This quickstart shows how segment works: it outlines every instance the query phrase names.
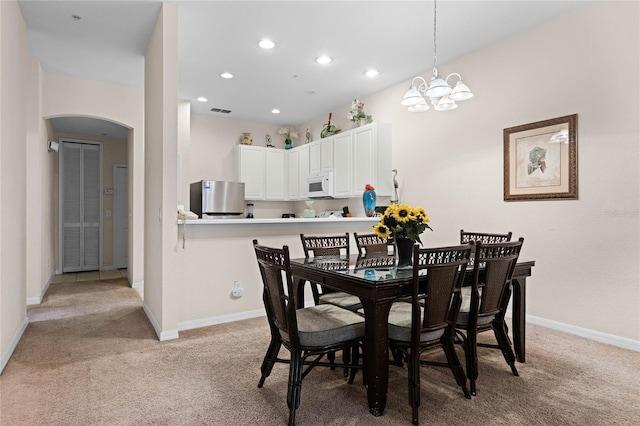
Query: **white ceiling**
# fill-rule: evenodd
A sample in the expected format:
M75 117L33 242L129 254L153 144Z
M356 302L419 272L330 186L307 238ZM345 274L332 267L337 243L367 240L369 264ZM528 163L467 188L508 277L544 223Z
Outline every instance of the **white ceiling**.
M350 104L354 98L362 98L420 74L428 78L433 64L433 1L193 1L179 0L169 2L177 5L179 14L179 97L190 101L193 113L218 116L210 108L220 108L233 111L223 117L282 125L296 125ZM29 55L42 63L45 71L122 84L143 87L144 53L162 3L154 0L136 1L96 0L74 1L44 1L22 0L19 3L27 26ZM446 63L582 6L589 1L467 1L439 0L437 6L437 57L443 73L449 73ZM263 50L256 45L261 38L269 38L277 44L273 50ZM327 66L318 65L314 60L323 53L335 59ZM373 79L362 74L370 68L376 68L381 74ZM466 72L465 81L473 90L473 73ZM218 76L226 70L236 76L228 81ZM200 103L194 99L204 95L210 102ZM282 111L277 115L270 113L274 107ZM81 16L80 20L72 19L73 14Z

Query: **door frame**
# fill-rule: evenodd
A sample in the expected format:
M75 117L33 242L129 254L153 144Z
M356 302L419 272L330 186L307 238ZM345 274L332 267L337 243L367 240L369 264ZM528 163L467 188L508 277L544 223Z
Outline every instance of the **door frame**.
M127 171L127 198L128 196L128 183L129 181L128 164L113 164L113 186L114 190L113 201L113 265L114 269L118 269L116 262L116 258L117 246L116 242L117 228L116 212L118 207L118 198L116 182L116 170L119 168L125 168ZM129 232L127 232L127 237L125 241L125 245L127 252L127 260L128 258L128 236ZM129 219L129 215L127 210L127 222ZM127 229L129 228L127 224ZM126 267L128 268L128 263Z
M104 242L103 228L103 142L97 141L61 137L59 140L60 147L58 159L58 254L58 269L59 273L63 273L64 267L63 237L64 219L63 214L64 192L63 178L64 176L64 142L93 145L97 145L99 149L100 166L99 173L99 209L100 213L99 218L99 270L103 270L103 240Z

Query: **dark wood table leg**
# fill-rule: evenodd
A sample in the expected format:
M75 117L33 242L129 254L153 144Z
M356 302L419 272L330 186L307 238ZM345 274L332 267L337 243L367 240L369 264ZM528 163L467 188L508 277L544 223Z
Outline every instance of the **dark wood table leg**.
M526 277L512 278L513 295L512 302L512 322L514 345L514 349L517 361L524 363L525 361L525 334L526 312Z
M297 284L297 294L295 295L296 299L296 305L297 309L305 308L304 291L306 280L299 278L301 277L293 276L292 274L292 281Z
M387 325L389 312L392 301L381 302L375 303L371 301L362 300L363 307L365 312L365 331L363 380L367 390L369 410L374 416L382 416L384 412L386 404L388 384L388 332Z

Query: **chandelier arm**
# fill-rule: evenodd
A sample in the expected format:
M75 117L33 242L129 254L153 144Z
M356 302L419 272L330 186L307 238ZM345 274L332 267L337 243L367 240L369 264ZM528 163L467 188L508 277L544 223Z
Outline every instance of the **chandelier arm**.
M416 87L417 90L424 95L426 91L427 87L427 83L425 79L424 78L420 76L417 76L413 78L412 82L412 86ZM421 81L420 85L417 86L413 83L417 80L419 80Z
M460 74L453 72L455 73L450 73L445 79L446 82L448 83L449 78L455 76L457 76L459 81L463 80L462 79Z

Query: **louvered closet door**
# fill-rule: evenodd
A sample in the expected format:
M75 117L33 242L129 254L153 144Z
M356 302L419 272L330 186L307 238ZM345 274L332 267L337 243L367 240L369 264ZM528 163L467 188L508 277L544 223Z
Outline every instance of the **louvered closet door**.
M100 166L101 162L99 145L64 142L63 147L63 204L62 208L63 226L62 246L63 272L98 270L100 261Z

